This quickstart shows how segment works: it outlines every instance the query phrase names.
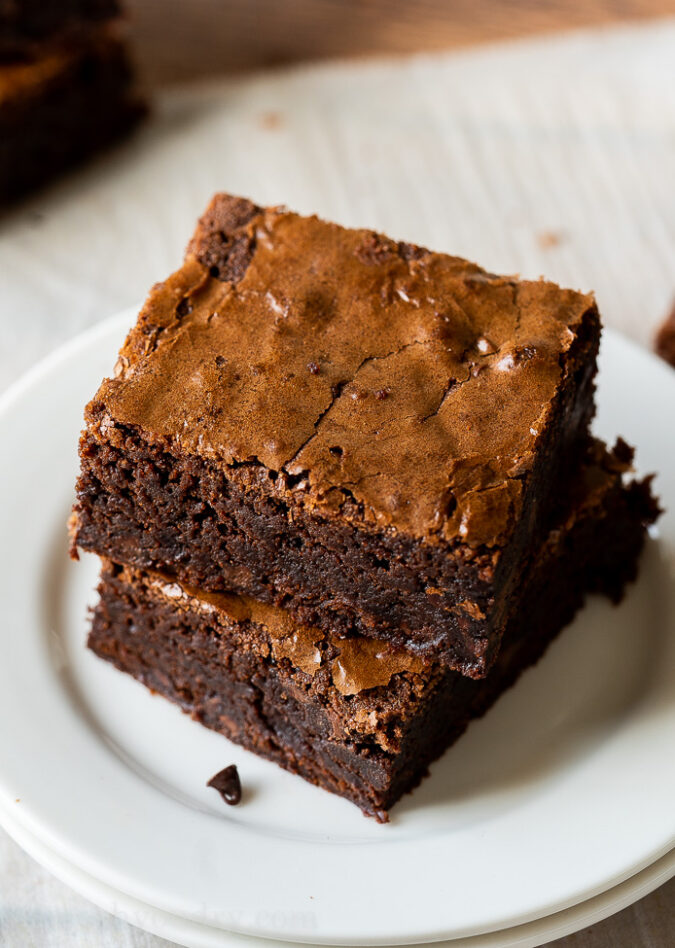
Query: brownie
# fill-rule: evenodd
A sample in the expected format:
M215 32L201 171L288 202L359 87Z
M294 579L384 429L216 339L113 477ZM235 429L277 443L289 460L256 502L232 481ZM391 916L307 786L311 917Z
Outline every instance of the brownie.
M83 44L49 47L37 58L19 62L0 64L0 204L7 204L108 145L130 130L145 111L134 89L132 72L124 42L113 29L101 28Z
M244 199L217 194L199 224L180 270L153 289L122 349L113 379L106 379L86 411L73 544L128 565L174 573L182 583L211 591L236 591L289 610L299 622L345 637L364 635L384 640L477 677L483 676L496 654L511 590L576 457L591 418L600 320L592 297L542 281L531 282L493 275L464 260L275 208L263 209Z
M675 302L670 312L659 328L655 338L655 351L666 361L675 368Z
M121 11L117 0L0 0L0 59L33 58L45 42L69 42L80 38L103 21L110 20L119 16Z
M204 592L181 585L172 577L105 561L89 641L94 652L174 702L206 726L317 785L351 800L366 813L384 822L392 805L423 778L429 764L462 734L470 720L482 714L528 665L536 661L552 638L570 621L588 592L602 592L618 601L626 582L634 577L647 525L657 513L647 481L623 486L622 477L631 456L621 444L614 453L605 453L597 444L570 486L554 527L530 562L524 576L521 601L508 614L503 645L490 675L480 682L374 639L337 637L320 629L300 625L284 610L240 595Z

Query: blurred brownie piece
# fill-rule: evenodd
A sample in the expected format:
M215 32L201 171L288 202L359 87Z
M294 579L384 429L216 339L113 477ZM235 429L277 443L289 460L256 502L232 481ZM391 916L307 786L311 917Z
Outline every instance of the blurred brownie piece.
M45 3L0 0L0 204L7 204L82 161L127 133L145 112L135 88L133 75L123 35L118 23L107 17L117 17L120 9L115 2Z
M0 0L0 60L7 59L12 60L31 58L40 53L41 46L46 43L79 41L91 30L102 23L119 17L121 12L118 0Z
M660 327L655 338L655 352L672 366L675 367L675 303L669 315Z

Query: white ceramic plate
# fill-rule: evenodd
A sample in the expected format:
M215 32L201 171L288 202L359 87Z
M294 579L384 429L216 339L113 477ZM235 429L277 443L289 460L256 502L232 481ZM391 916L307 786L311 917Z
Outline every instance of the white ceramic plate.
M141 903L106 886L54 854L39 840L14 823L10 813L4 813L4 824L18 844L46 868L77 892L104 909L137 926L188 948L269 948L273 945L279 948L294 948L293 943L265 939L232 933L194 921L187 920ZM675 850L607 892L553 915L503 931L434 943L436 948L534 948L596 923L648 894L675 874Z
M76 443L84 403L113 364L116 349L135 314L129 311L76 340L29 374L0 402L0 510L3 544L0 553L0 592L4 606L3 658L0 674L0 807L12 808L13 820L57 855L107 887L178 917L236 932L314 943L390 945L482 934L542 918L605 892L662 857L675 844L675 647L673 571L675 520L667 513L644 555L640 580L619 609L594 599L532 671L432 769L432 777L395 809L390 826L367 821L353 806L314 788L222 740L85 651L86 603L92 601L95 562L69 563L65 527L77 468ZM675 504L675 446L671 435L675 380L670 370L625 340L608 333L603 352L597 431L609 439L619 432L639 447L640 468L660 471L656 486L667 507ZM238 763L247 791L245 805L227 809L203 782L230 761Z

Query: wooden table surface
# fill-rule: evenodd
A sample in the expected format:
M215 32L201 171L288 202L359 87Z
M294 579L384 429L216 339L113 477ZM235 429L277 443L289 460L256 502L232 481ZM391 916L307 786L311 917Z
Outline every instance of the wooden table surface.
M138 61L149 84L154 85L286 63L332 58L438 50L618 22L642 21L648 18L675 14L675 0L126 0Z

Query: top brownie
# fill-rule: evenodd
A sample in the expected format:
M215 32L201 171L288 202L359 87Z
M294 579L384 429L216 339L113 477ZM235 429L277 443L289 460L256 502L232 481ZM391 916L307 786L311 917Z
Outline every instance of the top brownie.
M171 571L184 581L208 590L234 590L285 606L301 620L343 634L369 634L479 677L486 672L497 647L509 595L570 466L592 416L599 319L592 297L542 281L531 282L493 275L464 260L275 208L263 209L246 200L218 194L199 223L181 270L154 288L121 351L114 378L105 380L87 411L74 541L119 562Z

